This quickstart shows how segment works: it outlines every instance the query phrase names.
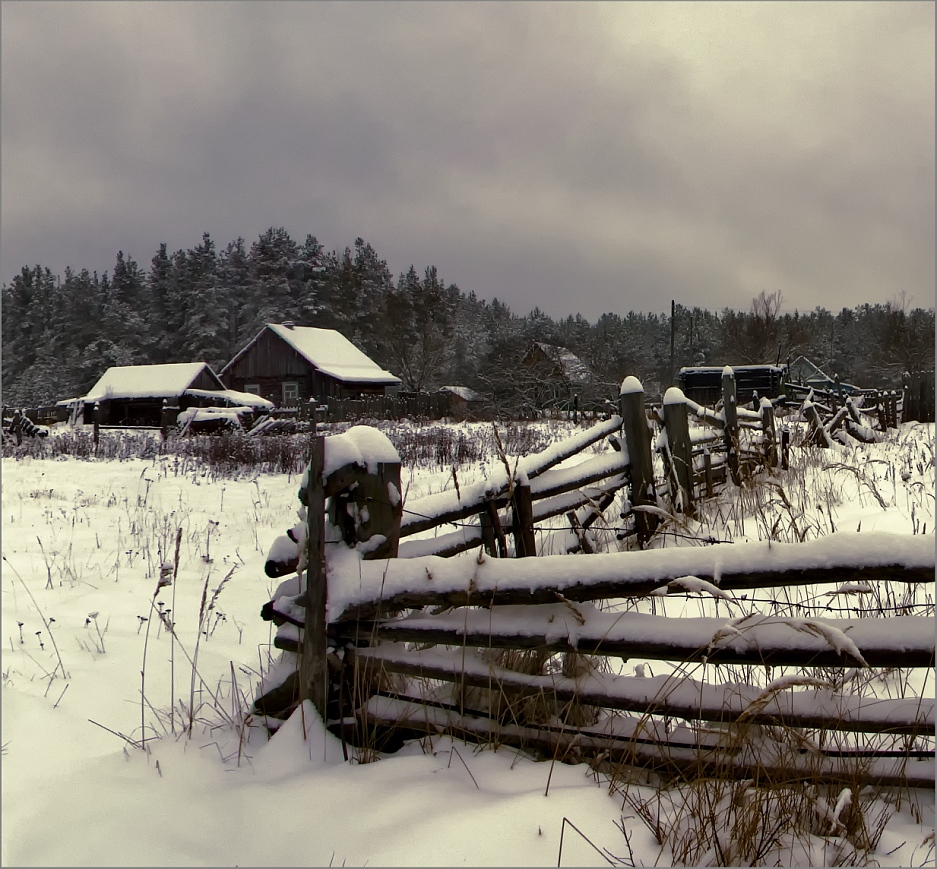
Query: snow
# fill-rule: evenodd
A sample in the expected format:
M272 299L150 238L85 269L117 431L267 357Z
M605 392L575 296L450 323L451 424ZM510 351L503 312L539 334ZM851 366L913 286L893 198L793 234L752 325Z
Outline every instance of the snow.
M322 372L346 382L355 382L391 385L400 385L400 379L379 366L340 333L334 330L300 326L289 327L278 324L266 324L266 326Z
M325 438L325 460L323 473L326 478L344 466L353 464L367 469L369 473L375 473L379 464L399 464L400 459L396 449L386 435L374 428L359 425L351 427L345 433Z
M222 398L236 406L241 406L250 409L270 411L275 407L274 403L255 394L228 389L218 390L193 389L186 389L184 394L198 398L206 398L213 399Z
M620 394L629 394L644 391L643 386L636 376L627 376L622 382L620 389Z
M167 456L146 460L13 459L2 458L2 632L2 864L7 865L348 865L595 865L604 859L568 824L558 853L565 817L597 846L628 859L628 847L618 825L624 815L635 865L668 865L672 859L599 773L584 765L540 763L505 747L493 750L434 736L370 763L345 762L343 750L307 703L269 739L259 719L238 730L216 710L210 689L230 716L233 689L251 699L265 678L274 682L295 665L295 656L267 660L273 628L259 618L259 608L276 595L284 608L301 589L300 577L267 578L263 566L273 542L296 523L298 477L278 473L223 479ZM842 497L832 508L838 527L863 530L805 544L805 562L830 563L854 550L864 561L933 563L933 536L912 533L915 521L933 529L933 469L902 482L896 457L885 443L857 448L855 463L882 492L883 508L851 474L823 476ZM841 717L934 720L934 699L848 700L824 687L780 687L764 707ZM666 692L672 700L743 710L765 687L711 683L667 674L642 660L632 666L646 675L616 682L621 697L647 703ZM174 699L188 703L190 668L180 649L194 650L203 588L213 591L232 567L237 568L216 601L208 634L200 639L201 707L191 736L181 733L177 704L174 736L166 736L149 706L145 711L148 752L124 742L141 738L140 670L147 641L145 699L164 716ZM923 864L933 824L934 794L922 790L910 797L925 819L921 824L904 803L889 820L874 860L883 866ZM633 559L670 556L683 579L708 577L704 566L729 574L735 549L757 560L797 561L782 544L749 544L740 528L735 544L622 553ZM173 645L152 602L163 562L173 563L176 528L182 529L177 579L155 597L176 624L174 694L170 676ZM415 468L401 486L405 507L451 483L451 472ZM820 649L830 638L779 623L736 627L727 644L770 631ZM584 626L560 603L550 628L572 634L615 615L577 604ZM824 798L830 816L845 821L848 798L859 804L863 795L835 790ZM570 575L594 576L593 560L612 556L564 556ZM419 654L462 659L483 674L492 666L480 656L434 649ZM435 584L460 562L476 563L475 552L433 562ZM894 618L879 620L882 639L909 641ZM58 663L43 618L50 624L69 678L48 678ZM589 673L578 684L609 690L609 674ZM476 467L458 470L465 489L481 481ZM642 630L647 613L629 613L628 632ZM495 577L497 559L483 559L478 575ZM822 865L822 847L846 840L836 836L821 840L813 865ZM385 562L358 562L365 581ZM511 678L563 682L563 676L535 677L516 673ZM709 597L693 599L693 607L723 606ZM652 599L656 606L681 604L674 596ZM653 801L654 789L636 785L639 796ZM554 570L546 556L535 567Z
M666 391L663 397L663 405L682 404L687 403L687 399L682 390L677 387L669 387Z
M218 379L205 362L193 362L155 365L117 366L109 368L84 397L85 402L91 402L112 399L135 398L173 398L182 395L202 372L207 370L212 378ZM219 379L219 390L225 388Z

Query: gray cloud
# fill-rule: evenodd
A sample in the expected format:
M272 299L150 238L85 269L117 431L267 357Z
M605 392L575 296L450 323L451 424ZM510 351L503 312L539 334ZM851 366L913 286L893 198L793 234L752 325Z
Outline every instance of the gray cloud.
M435 263L444 279L485 298L499 297L520 313L538 306L554 316L668 309L671 297L689 306L746 308L758 291L781 289L788 308L839 307L891 299L903 290L919 304L934 304L934 8L932 4L382 3L8 3L2 5L2 270L5 283L24 265L109 269L119 248L145 265L163 240L173 249L193 246L207 229L221 246L239 235L250 241L270 225L284 225L298 240L312 232L330 249L364 236L396 272Z

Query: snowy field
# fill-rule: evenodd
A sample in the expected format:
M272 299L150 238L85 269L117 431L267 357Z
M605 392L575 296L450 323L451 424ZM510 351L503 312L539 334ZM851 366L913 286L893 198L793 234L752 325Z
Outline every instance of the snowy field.
M273 736L243 717L272 658L272 628L258 614L278 582L264 576L264 559L273 540L296 522L298 477L246 473L217 479L207 468L165 457L119 461L4 457L2 464L2 861L4 865L607 865L671 865L675 854L657 841L631 802L588 767L535 762L507 748L496 750L440 739L418 742L370 763L344 762L340 745L309 711L296 715ZM662 538L665 546L701 545L701 539L812 539L842 530L934 535L934 425L908 424L880 445L792 451L792 468L780 478L791 507L744 491L729 492L695 524L676 527ZM858 851L832 828L772 852L779 865L928 865L934 857L933 794L882 794L865 804L870 826L881 831L872 850ZM402 481L408 500L453 487L452 465L404 464ZM462 486L482 479L493 467L489 458L460 464L457 475ZM158 589L162 564L174 562L179 539L176 582ZM622 545L610 529L603 537L611 551ZM654 791L647 786L630 792L650 801ZM549 436L563 437L572 427L552 427ZM932 586L918 600L933 602ZM164 628L172 620L178 643ZM572 462L595 455L591 448Z

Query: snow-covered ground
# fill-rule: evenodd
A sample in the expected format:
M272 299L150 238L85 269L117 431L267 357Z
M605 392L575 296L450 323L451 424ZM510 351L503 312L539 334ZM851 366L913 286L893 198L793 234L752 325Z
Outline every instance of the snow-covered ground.
M341 746L306 708L269 739L265 729L242 719L271 658L271 628L258 614L277 583L264 575L263 562L273 540L296 522L298 477L264 474L222 479L169 457L115 461L2 459L2 860L5 865L549 865L670 865L672 852L658 844L634 807L588 767L535 762L509 749L492 750L441 739L416 743L371 763L344 762ZM907 425L881 445L794 452L784 486L795 510L777 512L776 536L812 539L839 530L929 534L934 532L934 426ZM879 800L873 806L888 822L871 858L882 865L923 865L933 859L933 794L917 794L898 803ZM693 535L759 541L773 523L770 505L739 493L697 526L675 528L666 545L693 545ZM407 499L453 488L452 467L412 467L402 471ZM812 839L813 852L780 851L782 861L831 860L848 852L838 835ZM470 485L493 471L491 460L458 468L460 485ZM177 530L181 529L176 582L157 590L161 564L174 562ZM166 632L162 619L175 621L178 643ZM609 530L608 545L621 546Z

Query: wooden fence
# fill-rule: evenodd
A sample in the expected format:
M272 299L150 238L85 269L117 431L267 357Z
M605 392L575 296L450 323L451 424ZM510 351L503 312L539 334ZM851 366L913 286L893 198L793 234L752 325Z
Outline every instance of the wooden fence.
M253 709L273 728L302 700L311 700L331 730L349 744L385 750L415 736L442 734L515 746L553 758L648 767L675 774L713 773L933 787L934 700L915 694L873 701L850 688L847 668L933 668L934 617L901 615L901 630L882 630L882 619L762 616L753 610L742 590L827 584L869 592L880 582L914 588L934 581L933 538L899 535L837 535L801 544L766 543L569 556L561 554L520 561L537 553L534 522L565 513L570 523L565 550L590 550L588 527L624 486L637 540L651 536L659 514L649 426L639 382L630 378L623 383L618 415L540 453L519 460L488 481L402 504L397 453L381 433L363 426L330 438L313 438L311 462L300 493L309 522L298 536L297 559L277 573L298 572L282 583L261 614L278 625L274 646L298 654L298 669L276 685L264 685ZM757 453L766 465L780 460L769 401L758 412L735 407L729 375L721 414L699 407L674 390L664 397L664 434L657 439L664 458L666 486L675 509L691 510L697 493L720 468L724 478L740 474ZM736 617L670 617L627 610L636 598L709 592ZM797 668L796 679L731 682L708 677L714 665ZM674 662L671 675L619 674L608 659ZM607 436L617 448L565 471L554 466ZM428 540L407 537L457 522L463 527ZM477 546L477 558L442 558ZM758 740L744 738L757 724ZM801 740L793 750L785 733Z

